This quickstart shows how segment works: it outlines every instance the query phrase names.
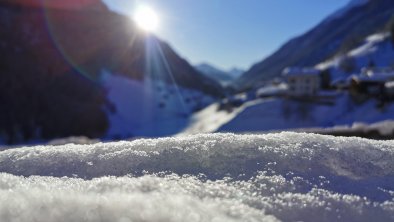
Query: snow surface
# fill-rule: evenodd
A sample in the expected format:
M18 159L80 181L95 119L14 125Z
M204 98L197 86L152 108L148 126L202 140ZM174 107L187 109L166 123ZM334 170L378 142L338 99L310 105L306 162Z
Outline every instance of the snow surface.
M325 127L337 125L344 115L350 112L352 108L350 99L347 95L343 95L336 98L335 103L332 105L313 103L306 103L284 99L271 99L261 100L256 103L248 105L243 111L230 121L220 127L218 131L225 132L257 132L279 130L285 130L309 127Z
M209 134L175 138L168 138L82 145L44 146L18 148L0 151L0 221L183 221L372 221L390 221L394 219L394 141L376 141L357 138L344 138L309 134L281 133L261 135Z
M221 126L227 123L237 116L240 112L244 110L244 106L237 108L236 106L231 112L224 110L219 110L220 105L217 103L215 103L197 113L192 117L187 127L181 131L178 135L188 135L201 133L214 132L218 130Z

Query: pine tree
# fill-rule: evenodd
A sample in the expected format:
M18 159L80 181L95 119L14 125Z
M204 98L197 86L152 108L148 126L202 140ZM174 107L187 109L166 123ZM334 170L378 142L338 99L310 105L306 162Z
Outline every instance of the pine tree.
M393 47L394 47L394 22L392 22L390 30L391 34L391 39Z
M343 58L340 62L339 66L342 71L346 73L350 73L354 72L356 68L356 64L354 60L354 58L346 56L346 57Z
M376 65L373 59L370 59L368 64L368 68L375 68L376 66Z
M329 89L331 84L331 73L329 69L328 69L321 71L321 88L324 89Z

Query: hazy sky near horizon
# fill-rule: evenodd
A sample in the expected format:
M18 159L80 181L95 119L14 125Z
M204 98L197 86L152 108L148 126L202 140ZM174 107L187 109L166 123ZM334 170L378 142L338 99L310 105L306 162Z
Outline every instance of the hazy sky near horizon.
M111 9L132 16L137 6L142 4L152 8L156 11L160 19L160 25L155 34L168 43L184 58L193 64L206 62L223 69L228 69L235 66L245 69L269 55L291 38L303 33L316 25L329 15L347 4L350 0L225 0L104 0Z

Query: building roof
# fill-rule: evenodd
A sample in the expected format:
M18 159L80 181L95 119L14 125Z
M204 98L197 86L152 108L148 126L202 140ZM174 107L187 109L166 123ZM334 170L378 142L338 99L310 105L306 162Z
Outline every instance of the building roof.
M311 76L320 75L320 70L314 68L310 68L292 67L287 67L289 68L285 68L282 73L283 76Z
M353 76L354 79L358 81L365 82L385 82L389 81L394 80L394 72L390 72L392 73L372 73L364 74L357 76Z

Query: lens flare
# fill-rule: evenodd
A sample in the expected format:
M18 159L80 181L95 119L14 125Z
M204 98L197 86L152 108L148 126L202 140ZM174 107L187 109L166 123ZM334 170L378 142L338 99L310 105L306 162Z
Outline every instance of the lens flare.
M136 11L134 16L134 20L138 26L140 28L145 31L149 32L153 32L154 31L158 28L159 22L159 18L156 12L151 8L147 6L140 6Z

